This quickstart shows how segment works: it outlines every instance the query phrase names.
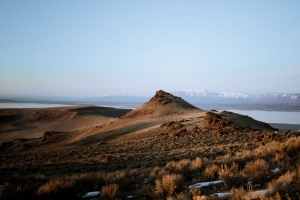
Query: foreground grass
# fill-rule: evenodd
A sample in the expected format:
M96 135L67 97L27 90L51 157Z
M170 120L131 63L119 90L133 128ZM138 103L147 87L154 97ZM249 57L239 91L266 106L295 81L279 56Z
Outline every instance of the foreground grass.
M89 191L100 191L99 199L126 199L129 195L136 199L193 199L202 195L209 199L216 199L215 192L231 192L231 199L249 199L248 192L258 190L269 189L269 194L262 195L259 199L299 199L300 177L299 153L300 147L300 137L295 133L289 131L281 132L273 132L249 130L229 131L223 134L216 134L213 130L196 128L196 126L185 129L181 125L179 132L167 134L160 132L153 132L142 139L132 138L108 141L100 144L89 146L67 146L56 149L32 149L19 153L9 153L1 152L0 157L0 199L80 199L83 194ZM189 189L189 185L199 182L215 181L216 180L224 180L224 182L216 185Z

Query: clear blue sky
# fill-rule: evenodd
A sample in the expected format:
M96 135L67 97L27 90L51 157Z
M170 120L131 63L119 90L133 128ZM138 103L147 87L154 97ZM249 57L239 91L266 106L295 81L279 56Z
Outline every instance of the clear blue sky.
M159 89L170 91L193 89L197 90L206 89L213 91L244 92L251 94L260 94L268 92L300 92L300 0L284 1L268 0L240 1L182 1L138 0L134 1L84 0L18 1L0 1L0 94L11 95L76 96L87 97L106 94L152 95Z

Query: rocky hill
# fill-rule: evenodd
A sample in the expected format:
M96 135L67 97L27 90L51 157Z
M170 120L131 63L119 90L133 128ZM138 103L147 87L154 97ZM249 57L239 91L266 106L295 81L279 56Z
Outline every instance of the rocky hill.
M186 113L192 111L200 111L200 109L192 105L181 98L173 95L162 90L160 90L156 92L156 93L150 100L141 106L134 110L126 114L123 118L129 118L144 117L149 115L156 116L172 115L177 114L181 114Z

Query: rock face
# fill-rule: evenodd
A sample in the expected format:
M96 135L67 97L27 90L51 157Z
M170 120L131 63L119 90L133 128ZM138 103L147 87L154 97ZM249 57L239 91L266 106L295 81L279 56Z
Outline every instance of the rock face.
M189 108L196 109L194 108L198 109L198 108L190 104L181 98L173 95L162 90L160 90L156 92L156 94L152 97L148 103L149 104L165 105L171 103L175 104L180 107Z
M214 130L214 133L218 134L222 134L226 132L240 131L242 130L249 129L248 127L246 128L232 122L225 119L222 119L221 115L216 114L211 112L207 112L204 116L204 119L209 126Z
M258 121L250 117L230 112L224 111L220 113L207 112L204 116L204 119L209 126L216 131L215 132L215 133L222 134L227 132L240 131L245 130L243 131L258 130L268 130L273 131L277 130L272 127L268 124L263 122Z
M192 108L196 108L196 107L190 104L181 98L173 95L162 90L158 90L155 95L152 97L148 103L160 105L165 105L170 103L174 103L181 107Z
M157 92L156 90L156 94L152 97L155 99L155 98L159 98L167 96L174 96L172 95L171 94L166 92L162 90L158 90Z
M149 102L153 102L163 105L170 103L172 98L176 97L172 95L171 94L166 92L162 90L158 90L160 91L157 91L155 95L153 96Z
M125 115L123 118L128 118L139 117L149 115L158 116L179 114L191 111L191 110L195 110L200 111L200 109L190 104L181 98L173 95L162 90L158 90L155 94L150 100L141 106Z

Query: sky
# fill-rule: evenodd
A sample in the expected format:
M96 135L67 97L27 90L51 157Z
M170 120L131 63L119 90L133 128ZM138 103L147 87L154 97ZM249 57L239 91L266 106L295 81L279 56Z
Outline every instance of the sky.
M0 1L0 95L29 95L77 97L90 97L109 94L121 94L150 96L160 89L170 92L190 89L223 92L242 92L250 94L261 94L270 92L287 93L300 93L300 1L296 0L285 1L269 0L238 1L206 0L189 1L165 0L129 0L125 1L97 0L80 0L22 1L23 0Z

